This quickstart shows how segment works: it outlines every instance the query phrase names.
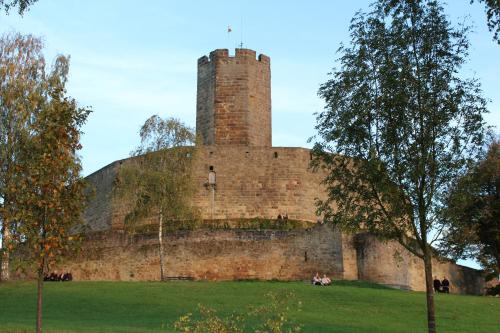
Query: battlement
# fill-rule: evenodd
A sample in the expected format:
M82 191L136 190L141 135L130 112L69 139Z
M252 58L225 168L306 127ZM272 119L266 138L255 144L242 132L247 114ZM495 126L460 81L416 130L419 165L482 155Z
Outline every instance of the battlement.
M270 57L263 54L259 54L256 58L256 51L250 49L240 48L235 48L235 56L229 56L229 49L217 49L211 52L207 58L207 56L203 56L198 59L198 65L202 65L207 64L214 61L226 59L252 59L263 63L270 64Z

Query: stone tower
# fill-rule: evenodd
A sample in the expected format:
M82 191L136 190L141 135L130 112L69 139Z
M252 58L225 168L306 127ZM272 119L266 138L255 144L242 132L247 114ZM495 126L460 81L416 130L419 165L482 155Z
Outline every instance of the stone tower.
M230 56L227 49L219 49L211 52L209 57L205 56L198 59L197 106L196 130L204 145L236 145L270 147L272 145L271 120L270 58L261 54L257 59L255 51L247 49L237 48L234 57Z

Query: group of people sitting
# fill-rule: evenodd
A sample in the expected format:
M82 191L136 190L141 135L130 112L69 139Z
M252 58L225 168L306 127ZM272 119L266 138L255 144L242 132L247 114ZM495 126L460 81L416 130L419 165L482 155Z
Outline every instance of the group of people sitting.
M286 213L282 215L281 213L279 214L278 214L277 218L278 222L283 222L281 221L287 222L288 220L288 214Z
M435 292L444 293L449 293L450 287L450 283L448 279L446 277L441 281L436 277L435 276L433 282L434 290Z
M72 281L73 278L71 273L69 272L58 274L57 272L53 272L49 274L45 274L44 279L44 281Z
M312 284L315 285L327 286L332 284L332 280L324 274L323 273L323 277L320 277L319 273L317 272L315 276L312 279Z

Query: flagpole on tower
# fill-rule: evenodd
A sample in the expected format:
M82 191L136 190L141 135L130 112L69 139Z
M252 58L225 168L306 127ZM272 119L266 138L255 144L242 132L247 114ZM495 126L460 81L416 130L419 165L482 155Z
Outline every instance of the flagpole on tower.
M240 48L243 48L243 18L241 15L240 28Z
M232 29L230 25L228 25L227 28L228 44L229 47L230 45L230 34L232 31Z

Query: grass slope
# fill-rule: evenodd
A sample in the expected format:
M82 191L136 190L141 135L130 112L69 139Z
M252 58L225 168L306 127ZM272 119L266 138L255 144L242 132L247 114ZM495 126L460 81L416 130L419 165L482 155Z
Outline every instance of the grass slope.
M341 281L330 287L318 287L299 282L170 282L166 283L152 282L80 282L60 283L54 282L45 284L44 320L44 332L173 332L173 323L180 315L194 311L199 303L215 308L221 313L244 312L248 304L257 305L264 303L267 292L292 291L303 305L301 312L293 311L289 317L304 327L303 332L319 333L324 332L352 333L357 332L426 332L425 293L391 290L367 283ZM436 298L438 332L500 332L500 298L438 294ZM36 305L36 285L31 282L0 283L0 332L21 332L33 330Z

